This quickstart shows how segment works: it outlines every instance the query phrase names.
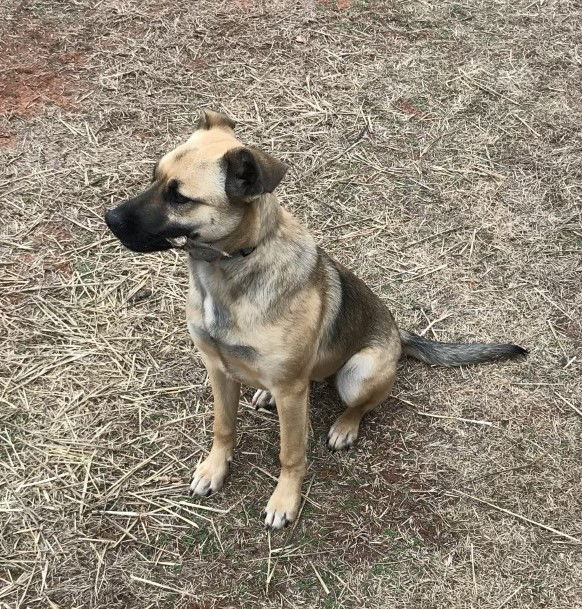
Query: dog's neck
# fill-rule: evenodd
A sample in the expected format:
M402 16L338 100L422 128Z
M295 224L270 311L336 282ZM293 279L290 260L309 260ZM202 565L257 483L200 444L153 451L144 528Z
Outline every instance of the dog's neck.
M301 285L307 281L317 263L317 247L312 236L287 210L280 206L275 195L269 194L253 200L246 211L248 215L240 225L240 235L235 231L227 241L217 246L229 253L230 257L209 261L200 260L191 255L189 259L190 288L202 294L211 293L215 302L230 303L237 301L242 294L255 303L255 314L259 316L274 308L277 302L283 301ZM252 248L252 252L247 255L236 255L245 248ZM282 283L286 289L270 289Z
M253 250L262 243L268 240L276 233L281 221L281 209L276 195L272 193L267 193L256 198L247 203L240 223L238 228L226 238L215 244L220 249L231 255Z

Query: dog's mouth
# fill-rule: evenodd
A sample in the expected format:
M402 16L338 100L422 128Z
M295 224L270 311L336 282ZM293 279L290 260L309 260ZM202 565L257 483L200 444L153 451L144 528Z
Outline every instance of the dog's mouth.
M179 249L187 252L192 257L197 260L201 260L209 262L230 258L230 254L221 250L209 243L196 240L198 234L196 233L188 236L166 237L166 241L171 245L173 249Z
M169 237L165 239L171 244L173 248L180 249L184 248L188 241L189 237L185 236L181 236L177 237Z

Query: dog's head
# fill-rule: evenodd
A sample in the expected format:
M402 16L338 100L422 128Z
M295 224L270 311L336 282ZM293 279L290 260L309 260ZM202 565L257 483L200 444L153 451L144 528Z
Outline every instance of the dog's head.
M144 192L105 213L106 224L127 248L139 252L161 251L173 247L172 239L186 237L200 243L211 244L227 241L229 236L239 229L251 200L275 189L285 174L286 167L269 155L254 148L244 146L237 140L233 130L234 124L226 115L204 110L196 130L186 142L164 156L155 166L152 185Z

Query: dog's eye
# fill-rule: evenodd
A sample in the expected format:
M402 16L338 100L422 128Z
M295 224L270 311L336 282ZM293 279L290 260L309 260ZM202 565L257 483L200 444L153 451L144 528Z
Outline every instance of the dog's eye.
M196 203L200 201L198 199L190 198L183 195L178 191L178 182L174 180L169 183L165 196L166 200L171 203L178 205L190 203Z

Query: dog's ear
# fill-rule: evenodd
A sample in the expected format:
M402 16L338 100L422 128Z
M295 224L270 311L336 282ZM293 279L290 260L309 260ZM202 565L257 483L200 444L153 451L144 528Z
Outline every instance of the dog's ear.
M230 197L250 197L272 192L282 180L287 170L285 165L268 154L253 147L241 147L227 151L223 157L226 173L225 191Z
M228 117L222 113L215 112L211 110L203 109L197 126L197 130L208 130L214 128L228 129L233 130L236 124Z

